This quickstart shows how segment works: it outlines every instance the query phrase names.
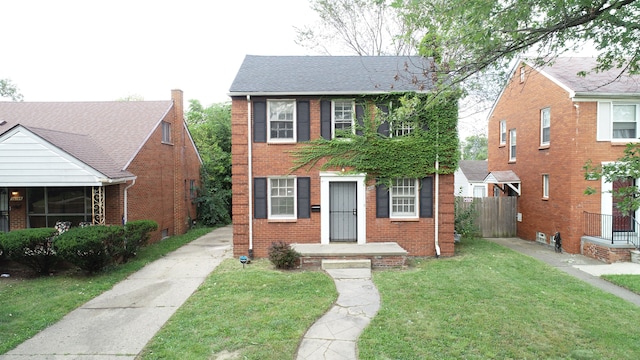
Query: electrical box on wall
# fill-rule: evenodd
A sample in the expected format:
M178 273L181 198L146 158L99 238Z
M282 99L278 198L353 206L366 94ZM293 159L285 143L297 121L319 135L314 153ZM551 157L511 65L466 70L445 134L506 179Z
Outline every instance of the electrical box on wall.
M522 222L522 213L517 213L517 220L518 222Z

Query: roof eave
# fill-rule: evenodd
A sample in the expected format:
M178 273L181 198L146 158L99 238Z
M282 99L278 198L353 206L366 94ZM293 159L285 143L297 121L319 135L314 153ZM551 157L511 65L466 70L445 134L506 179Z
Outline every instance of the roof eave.
M589 101L605 99L636 99L640 96L640 92L630 93L606 93L584 92L575 92L574 96L572 97L574 101Z
M267 91L259 92L246 91L230 92L226 94L230 97L262 96L342 96L365 95L382 95L398 93L428 93L431 91L425 90L394 90L382 91L384 90L376 91L357 91L295 91L294 92L288 91L277 91L271 92Z

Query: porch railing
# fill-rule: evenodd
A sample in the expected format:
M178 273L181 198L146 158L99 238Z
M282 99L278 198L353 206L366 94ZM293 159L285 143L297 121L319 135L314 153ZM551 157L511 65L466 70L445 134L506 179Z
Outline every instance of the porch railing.
M584 235L604 239L611 242L611 244L630 244L640 249L640 223L634 217L583 212L583 229Z

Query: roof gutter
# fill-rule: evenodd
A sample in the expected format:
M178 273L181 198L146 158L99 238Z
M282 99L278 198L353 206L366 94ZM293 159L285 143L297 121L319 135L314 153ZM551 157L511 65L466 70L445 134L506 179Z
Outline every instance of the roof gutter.
M366 95L380 95L412 93L430 93L430 90L404 90L398 91L390 89L386 91L382 90L370 91L300 91L266 91L258 92L248 91L231 92L227 94L229 97L248 96L246 97L255 96L343 96Z

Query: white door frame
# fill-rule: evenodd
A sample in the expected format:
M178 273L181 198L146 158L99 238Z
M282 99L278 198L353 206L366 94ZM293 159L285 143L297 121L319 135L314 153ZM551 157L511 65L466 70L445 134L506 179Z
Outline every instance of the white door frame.
M330 218L329 214L330 188L329 184L332 182L356 182L357 201L357 244L366 244L366 191L365 174L357 174L343 175L339 172L321 172L320 174L321 220L321 244L330 244Z

